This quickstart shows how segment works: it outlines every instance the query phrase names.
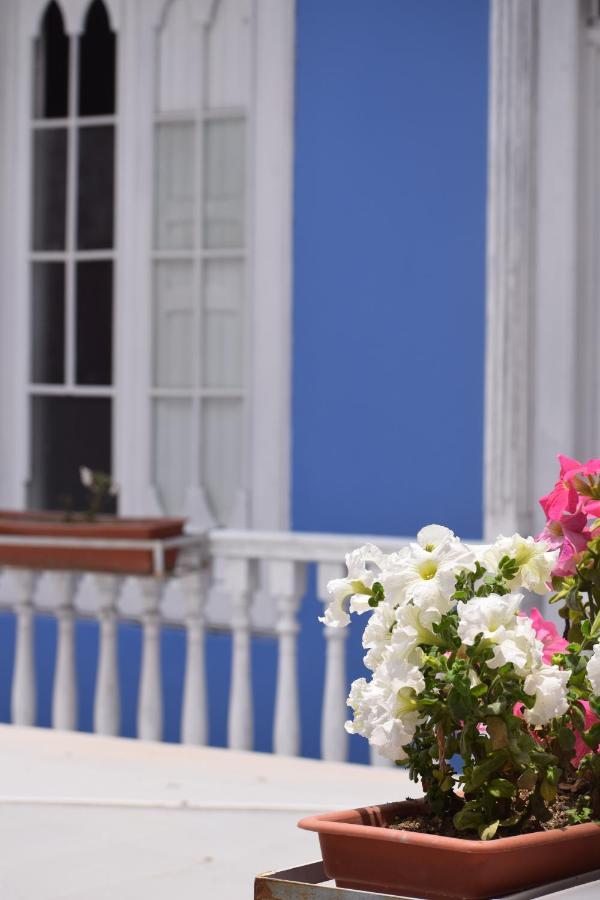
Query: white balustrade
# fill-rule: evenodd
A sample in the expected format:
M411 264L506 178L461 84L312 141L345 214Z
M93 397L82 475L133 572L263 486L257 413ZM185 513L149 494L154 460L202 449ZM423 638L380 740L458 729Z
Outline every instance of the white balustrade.
M186 662L182 709L181 741L185 744L207 744L208 737L205 654L205 607L208 584L208 570L204 569L199 572L185 576L182 580L182 588L185 598Z
M278 661L274 721L273 746L275 753L285 755L298 755L300 748L300 729L299 696L297 662L297 637L299 629L297 618L298 609L306 588L306 564L282 560L267 561L266 567L268 592L275 601L277 609Z
M150 578L137 578L142 599L144 611L142 615L142 655L137 727L138 737L144 740L160 740L162 736L162 700L160 658L160 605L162 584L158 579Z
M13 569L8 574L7 592L14 606L16 617L16 638L14 671L11 696L11 719L17 725L30 726L35 724L36 714L36 700L33 621L33 604L32 600L35 580L33 571Z
M118 735L120 722L119 682L117 652L117 604L120 581L115 575L94 575L93 580L98 599L99 641L99 652L94 705L94 732L106 735Z
M221 584L229 596L231 604L232 658L230 694L228 716L228 744L232 749L245 750L253 749L253 714L251 668L251 627L250 610L255 582L255 567L253 562L245 557L222 560L222 577Z
M77 727L77 686L75 656L74 623L75 617L74 603L75 575L70 572L53 572L48 574L48 579L52 584L57 600L56 616L57 620L57 649L52 701L52 726L57 729L72 730Z
M321 726L321 758L331 761L346 761L348 750L348 741L344 726L347 716L346 700L347 696L346 655L346 642L348 635L348 629L344 628L324 627L325 643L325 674ZM346 573L345 565L338 563L320 563L317 568L317 596L324 604L328 603L327 585L331 580L343 577Z
M36 722L36 702L33 621L36 608L56 615L58 627L57 655L52 702L52 723L55 728L74 729L77 723L77 697L74 630L75 615L98 619L100 635L93 719L95 733L114 735L119 734L120 714L117 632L119 620L139 622L142 628L142 654L136 728L140 739L161 740L163 723L160 635L163 623L186 629L186 658L182 703L181 742L200 745L208 742L208 688L205 658L206 631L228 629L232 634L231 677L227 729L229 747L242 750L253 749L253 716L251 646L252 631L277 639L278 655L272 747L277 754L296 755L301 747L298 669L299 629L298 613L305 593L306 564L317 563L316 593L322 604L328 603L327 582L345 575L344 554L370 540L387 552L399 549L408 539L231 530L221 529L186 541L202 547L202 560L196 557L192 568L174 575L163 602L164 579L142 577L125 579L111 574L91 574L80 581L75 608L74 591L77 579L73 573L45 572L39 579L29 570L5 569L0 586L0 603L16 612L15 660L10 711L14 724L31 725ZM346 629L324 627L325 669L321 714L321 757L342 762L347 758L348 740L343 726L347 716ZM373 753L372 764L390 764Z

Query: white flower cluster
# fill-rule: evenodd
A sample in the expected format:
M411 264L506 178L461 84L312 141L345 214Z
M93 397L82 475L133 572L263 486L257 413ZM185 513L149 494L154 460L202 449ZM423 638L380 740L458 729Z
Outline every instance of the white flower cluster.
M503 596L492 594L486 597L476 597L466 602L459 602L457 608L459 618L458 633L465 646L472 646L479 635L493 647L493 657L487 664L492 669L511 663L516 673L525 678L524 687L525 692L535 697L534 707L524 710L524 716L528 723L534 726L541 726L568 711L567 686L571 672L561 670L556 665L543 665L543 644L537 637L531 621L528 617L518 615L523 595L511 593Z
M366 665L373 673L371 680L359 679L353 683L348 702L354 713L354 721L345 723L347 731L363 735L385 757L398 761L404 757L403 746L411 741L419 721L417 697L426 687L420 667L423 655L420 645L441 643L433 628L457 604L452 600L457 574L476 569L475 553L445 527L432 525L420 530L416 542L389 556L373 545L368 543L346 557L348 577L332 580L327 586L331 599L322 621L328 626L343 627L350 622L350 613L371 613L363 635ZM560 714L566 701L565 675L555 666L542 666L542 645L536 638L531 622L518 614L521 596L512 594L502 597L495 595L458 604L459 632L464 644L473 644L479 633L494 646L493 668L510 662L525 679L525 690L537 697L533 709L526 712L527 720L534 725ZM516 559L520 568L510 587L544 592L557 554L548 552L547 545L515 535L510 538L502 537L482 554L481 561L490 574L497 574L500 561L505 557ZM373 610L372 599L376 588L385 598Z
M595 695L600 696L600 643L595 643L592 654L587 664L587 676Z

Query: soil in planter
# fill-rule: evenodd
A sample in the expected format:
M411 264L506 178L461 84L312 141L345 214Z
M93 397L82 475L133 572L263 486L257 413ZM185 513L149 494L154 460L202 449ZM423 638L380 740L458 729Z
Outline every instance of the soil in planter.
M566 784L559 786L556 800L548 808L551 817L543 822L532 818L513 829L502 829L498 831L494 839L520 834L531 833L562 828L575 823L568 812L577 807L579 798L583 798L588 787L578 791L576 785ZM452 815L444 816L436 816L416 814L412 814L406 817L398 818L384 827L396 830L402 830L425 834L430 834L467 840L473 840L480 841L478 835L474 832L459 831L454 827Z

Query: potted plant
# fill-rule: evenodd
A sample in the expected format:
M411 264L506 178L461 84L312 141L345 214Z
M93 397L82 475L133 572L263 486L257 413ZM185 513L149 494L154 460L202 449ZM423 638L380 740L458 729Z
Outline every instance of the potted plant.
M348 732L363 735L382 755L408 768L411 778L422 783L425 798L305 818L299 826L319 833L326 873L342 887L429 898L480 898L496 896L593 870L599 866L600 851L600 647L600 459L584 464L562 457L560 477L553 491L541 500L548 522L537 539L500 536L490 547L468 548L449 529L434 525L423 529L412 546L387 556L370 544L347 556L348 576L329 583L331 600L323 621L330 627L345 627L352 613L368 615L363 638L370 678L354 681L347 701L355 716L346 725ZM529 616L523 612L523 589L544 595L551 584L565 620L565 638L535 610Z
M108 474L80 467L80 479L87 491L88 501L87 509L80 513L74 512L67 502L65 510L61 512L0 510L0 564L28 568L90 571L134 575L150 575L155 573L155 561L151 546L136 546L136 542L158 542L182 535L185 520L178 518L128 518L102 514L109 498L116 495L118 488ZM173 570L178 554L178 547L170 547L164 553L164 571Z

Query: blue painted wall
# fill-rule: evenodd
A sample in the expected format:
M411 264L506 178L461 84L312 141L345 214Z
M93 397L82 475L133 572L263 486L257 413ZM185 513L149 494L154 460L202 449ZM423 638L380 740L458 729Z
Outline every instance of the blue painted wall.
M293 527L300 530L411 535L431 520L446 523L464 537L480 536L482 524L482 463L488 3L481 0L298 0L296 112L293 421ZM309 599L304 610L302 685L305 752L317 755L318 737L314 722L315 697L321 694L323 639L314 623L318 604ZM350 675L360 674L362 653L356 628L350 642ZM353 738L352 758L366 759L365 742Z
M295 169L293 431L293 528L303 530L410 535L428 521L443 521L467 538L481 534L485 186L488 4L480 0L297 0L296 158ZM302 610L300 665L303 754L318 756L324 652L312 571L309 593ZM273 640L254 639L253 650L256 749L270 750L277 651ZM218 634L207 639L211 743L224 746L230 671L230 638ZM185 650L183 633L165 629L162 636L166 740L178 739ZM119 631L123 734L133 735L141 648L139 628L124 624ZM98 647L97 625L82 621L77 628L77 659L80 693L79 727L89 731ZM49 725L56 638L55 621L42 615L36 619L36 657L39 705L38 724ZM0 618L0 719L7 721L14 646L14 617L3 614ZM349 675L360 674L362 653L357 628L349 641ZM352 759L365 761L368 751L362 739L352 738Z

